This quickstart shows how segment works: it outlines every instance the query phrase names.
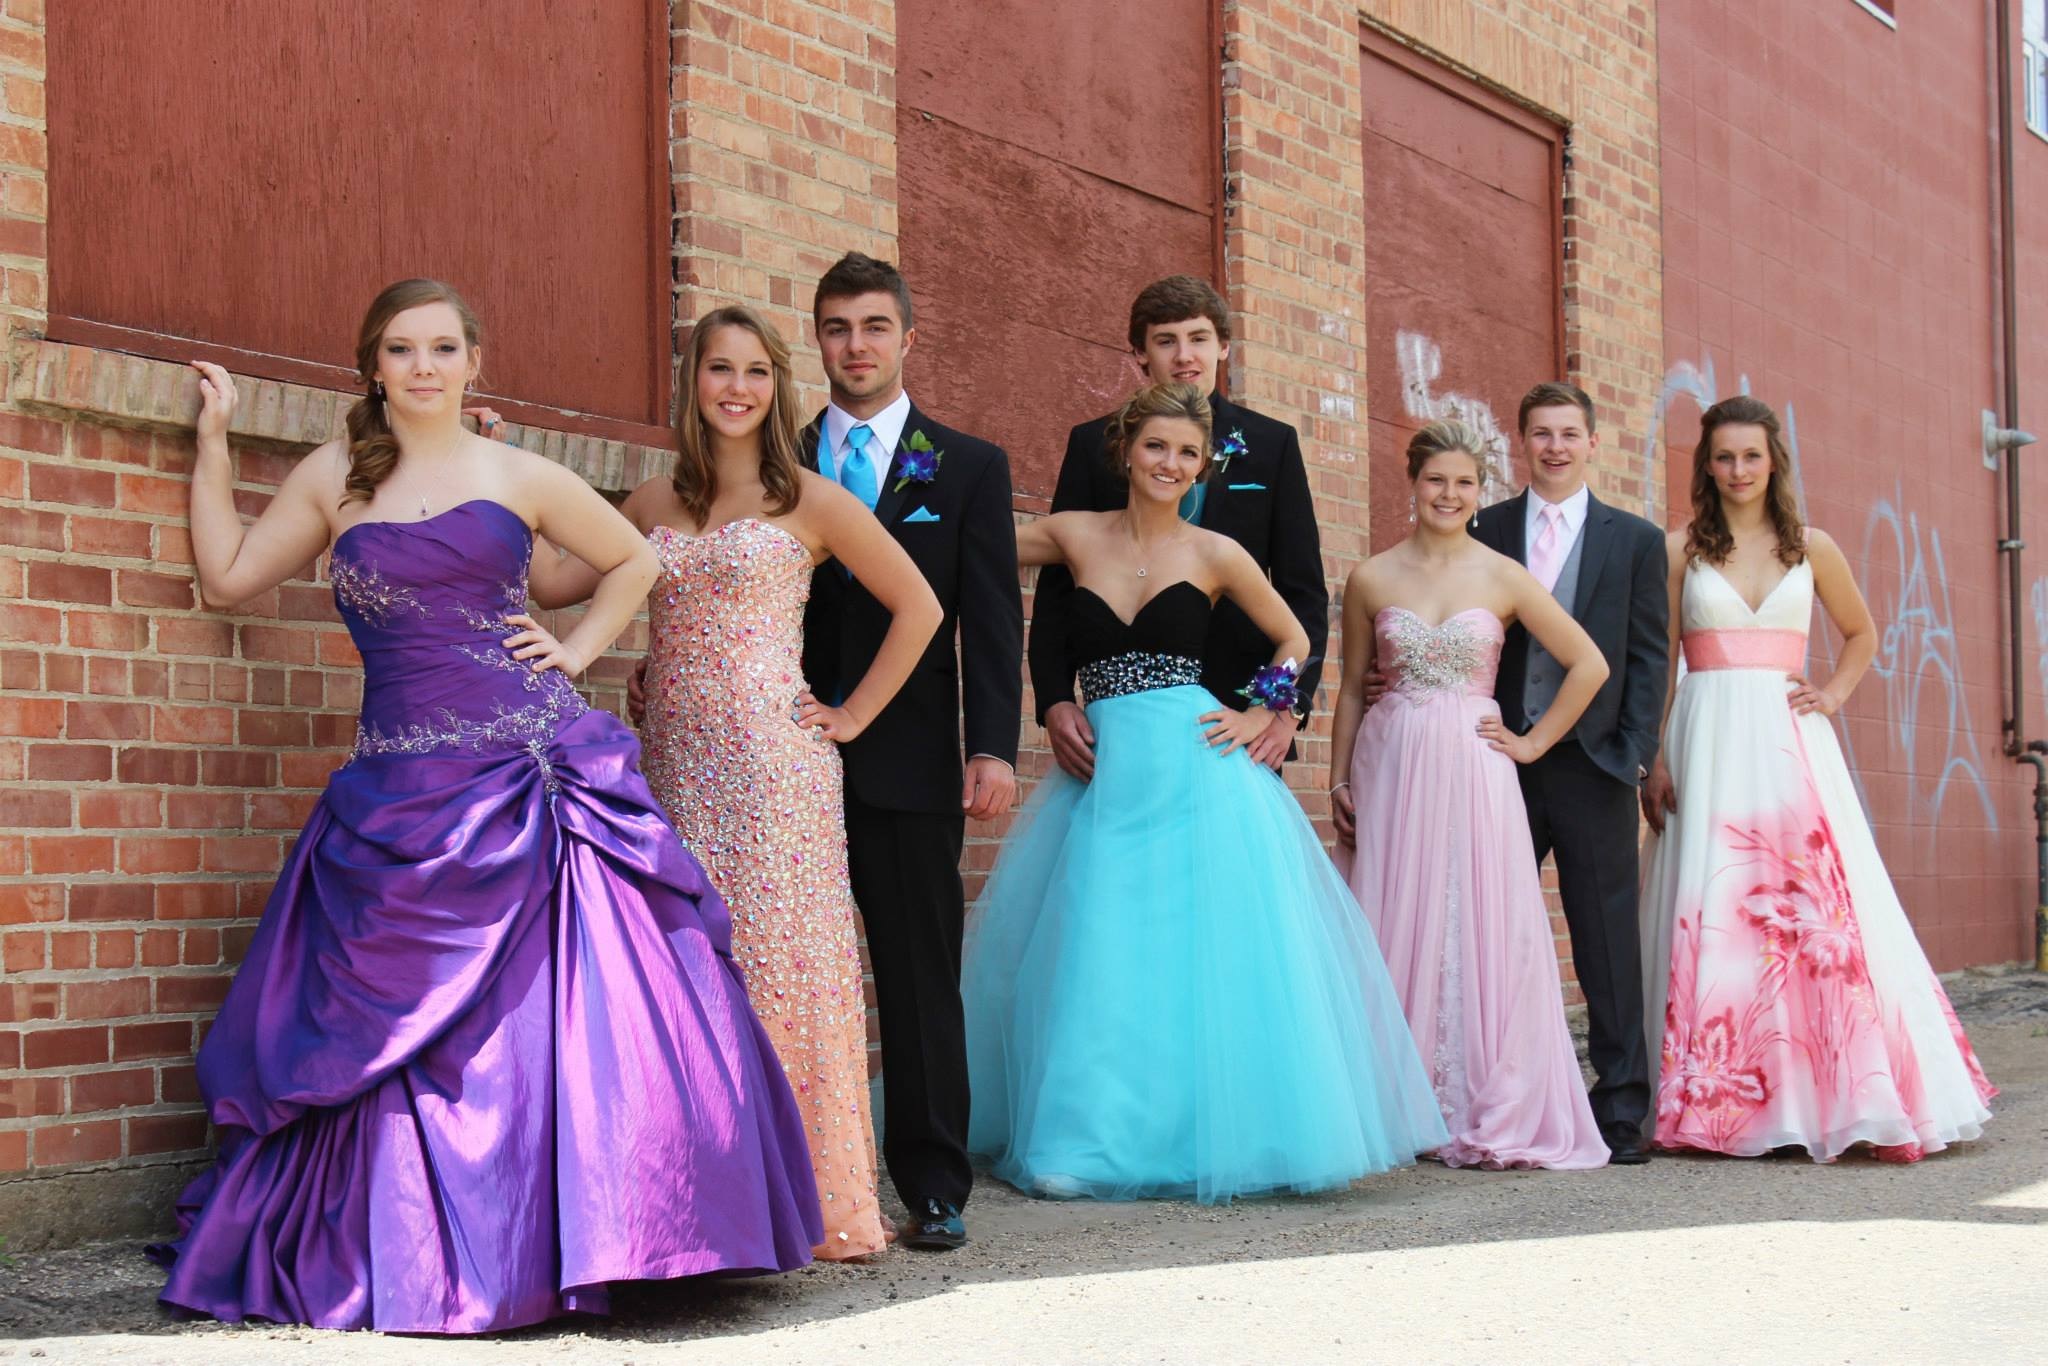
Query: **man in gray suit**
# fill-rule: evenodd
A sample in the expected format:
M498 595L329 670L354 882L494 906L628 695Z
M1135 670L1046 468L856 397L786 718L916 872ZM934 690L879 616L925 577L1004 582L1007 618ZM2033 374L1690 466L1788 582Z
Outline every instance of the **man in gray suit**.
M1663 533L1647 520L1593 499L1585 469L1598 450L1593 403L1583 389L1551 381L1530 390L1519 406L1518 427L1530 471L1529 489L1476 515L1470 530L1475 539L1529 567L1592 636L1609 665L1610 675L1568 738L1519 773L1538 862L1554 853L1576 974L1589 1008L1589 1054L1597 1077L1588 1099L1616 1163L1646 1161L1653 1069L1645 1032L1638 904L1638 786L1656 752L1668 676L1667 558ZM1565 671L1517 624L1507 634L1495 689L1505 725L1523 732L1552 704Z

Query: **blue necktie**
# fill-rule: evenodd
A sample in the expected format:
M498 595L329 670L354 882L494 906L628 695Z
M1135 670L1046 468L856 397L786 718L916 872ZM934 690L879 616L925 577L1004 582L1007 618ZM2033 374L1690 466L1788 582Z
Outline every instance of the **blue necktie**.
M873 465L865 451L874 434L869 424L861 424L852 428L847 434L848 453L841 462L838 472L838 482L861 501L872 511L877 503L878 491Z
M1184 521L1199 525L1207 490L1207 483L1197 483L1190 488L1181 501L1178 510L1180 516Z

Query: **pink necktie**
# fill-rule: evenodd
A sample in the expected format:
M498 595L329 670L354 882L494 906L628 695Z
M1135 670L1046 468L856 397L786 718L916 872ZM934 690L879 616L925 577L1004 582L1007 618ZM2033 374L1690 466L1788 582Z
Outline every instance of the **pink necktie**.
M1562 567L1563 554L1562 509L1555 505L1544 503L1539 510L1542 524L1528 557L1528 568L1546 590L1553 590Z

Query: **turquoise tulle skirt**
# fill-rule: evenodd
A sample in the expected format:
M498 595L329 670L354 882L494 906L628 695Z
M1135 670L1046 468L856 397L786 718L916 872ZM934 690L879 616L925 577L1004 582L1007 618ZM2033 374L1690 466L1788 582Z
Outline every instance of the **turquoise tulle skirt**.
M969 1149L994 1159L997 1176L1029 1193L1114 1199L1169 1195L1212 1203L1263 1192L1325 1190L1403 1164L1448 1141L1435 1100L1369 925L1284 782L1239 751L1226 757L1207 745L1197 719L1219 705L1202 687L1178 686L1099 701L1086 710L1098 737L1095 778L1084 784L1057 772L1040 785L1012 832L968 928L963 977L973 1102Z

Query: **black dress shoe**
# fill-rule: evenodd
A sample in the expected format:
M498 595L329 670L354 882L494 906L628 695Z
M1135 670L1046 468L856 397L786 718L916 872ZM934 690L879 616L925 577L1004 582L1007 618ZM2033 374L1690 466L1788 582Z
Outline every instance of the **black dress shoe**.
M1633 1126L1615 1125L1603 1130L1602 1137L1610 1152L1610 1165L1640 1165L1650 1161L1650 1152L1641 1139L1638 1131Z
M953 1250L962 1247L968 1239L961 1213L955 1205L932 1198L924 1201L912 1213L912 1225L898 1240L906 1247L929 1251Z

